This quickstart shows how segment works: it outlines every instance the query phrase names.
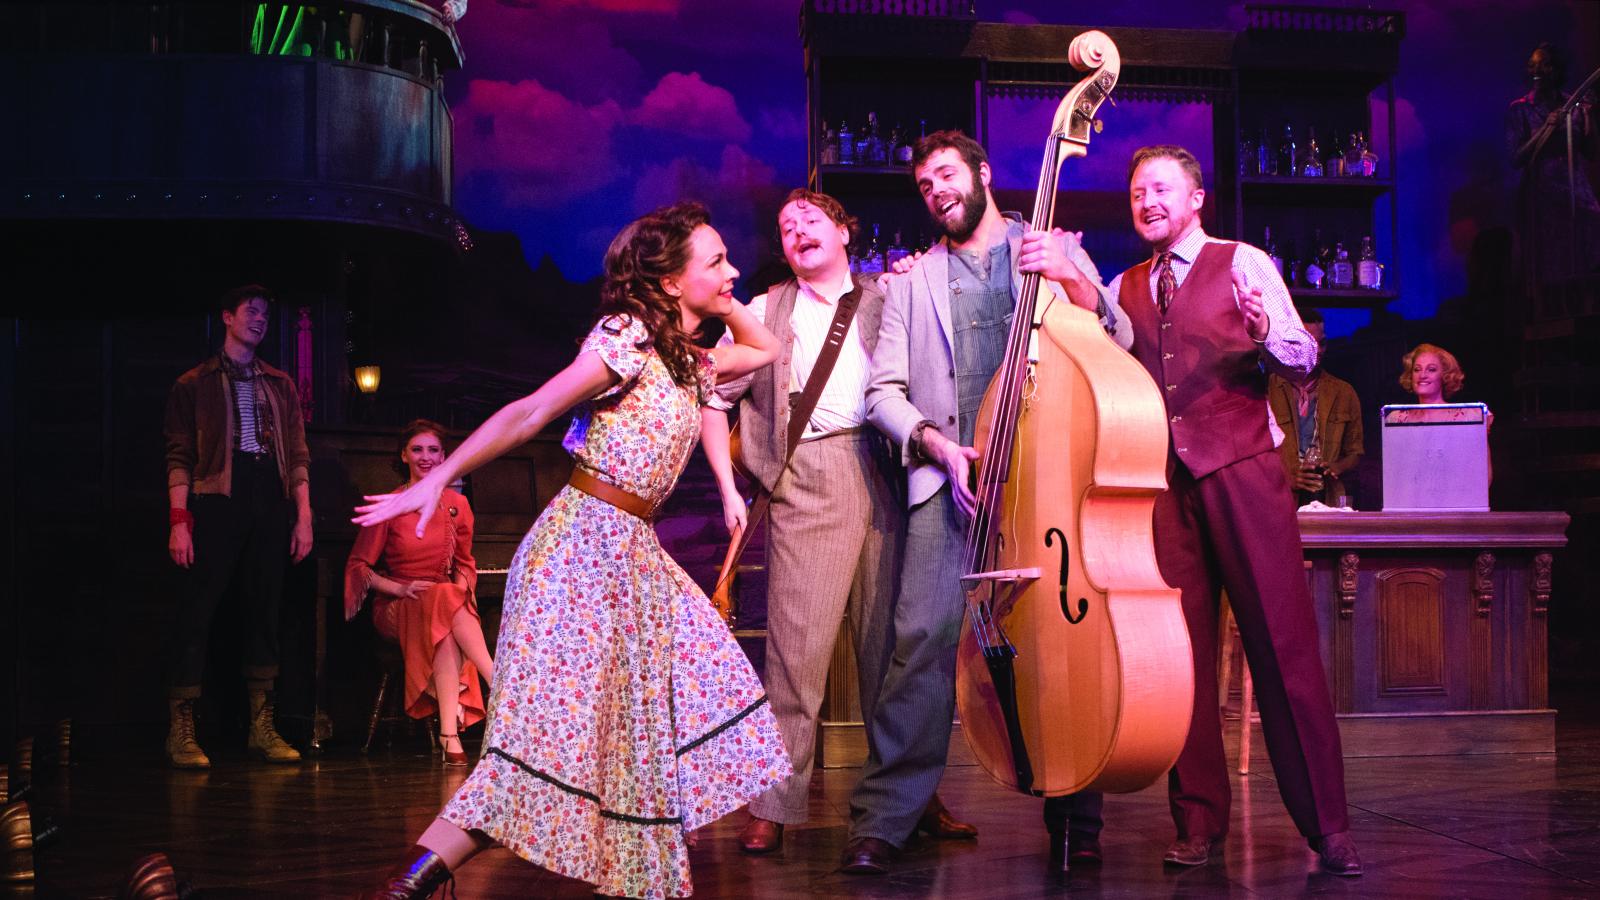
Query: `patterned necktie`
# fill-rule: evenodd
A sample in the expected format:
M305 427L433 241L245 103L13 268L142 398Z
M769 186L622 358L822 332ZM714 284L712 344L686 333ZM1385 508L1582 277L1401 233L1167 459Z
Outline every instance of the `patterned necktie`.
M1176 278L1171 265L1172 253L1164 250L1158 257L1156 262L1157 280L1157 303L1162 316L1166 315L1176 290Z

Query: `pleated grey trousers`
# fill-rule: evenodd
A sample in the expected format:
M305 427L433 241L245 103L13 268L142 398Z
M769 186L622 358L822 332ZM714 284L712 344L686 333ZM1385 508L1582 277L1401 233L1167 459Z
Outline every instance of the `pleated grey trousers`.
M870 721L892 649L891 620L903 538L903 511L889 484L880 437L869 427L801 442L772 498L767 542L768 574L768 626L765 680L769 698L793 766L793 775L749 805L752 815L789 825L806 821L808 788L814 765L817 722L839 624L848 619L859 669L859 691L864 719Z

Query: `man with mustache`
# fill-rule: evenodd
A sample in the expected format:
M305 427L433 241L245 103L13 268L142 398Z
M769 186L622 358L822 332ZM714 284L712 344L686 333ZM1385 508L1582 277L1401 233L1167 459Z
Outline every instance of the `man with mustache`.
M785 825L803 823L808 818L808 787L813 768L817 720L839 623L848 618L858 664L858 687L864 718L871 715L890 650L889 623L904 518L890 486L892 468L878 435L867 426L864 394L884 303L877 279L854 281L849 270L848 245L858 223L834 197L802 188L792 191L777 215L784 257L795 275L752 300L749 310L775 334L784 350L775 364L718 388L716 406L724 410L739 403L740 463L771 499L767 549L768 592L765 685L794 769L790 778L750 804L751 817L739 839L743 851L760 854L780 848ZM791 411L812 375L840 301L853 290L861 291L858 308L792 458L786 456ZM707 438L707 455L717 476L730 531L746 517L722 440ZM927 803L919 825L934 837L972 837L976 830L951 818L935 798ZM726 412L707 411L709 435L726 434Z
M1362 866L1348 830L1340 738L1321 660L1294 505L1263 412L1269 370L1296 384L1305 380L1317 363L1317 344L1302 324L1286 288L1266 254L1251 245L1211 239L1200 226L1204 195L1199 162L1183 147L1160 145L1138 149L1129 165L1130 203L1134 229L1152 248L1152 258L1120 275L1110 285L1133 329L1132 352L1158 383L1170 418L1169 490L1158 498L1154 513L1155 546L1162 577L1180 592L1194 660L1194 703L1189 735L1169 778L1169 797L1178 835L1164 857L1169 865L1203 866L1223 840L1229 825L1230 786L1221 733L1216 662L1220 589L1226 589L1255 685L1269 755L1284 804L1328 873L1359 876Z
M271 692L279 667L278 623L286 558L298 564L312 549L312 522L307 474L309 459L298 392L288 375L255 357L270 320L271 293L252 283L227 292L219 305L225 340L219 353L180 376L169 394L165 417L170 524L169 555L184 571L170 665L168 759L175 768L208 768L209 760L195 739L194 704L200 695L211 621L217 605L236 577L246 622L245 655L241 663L250 701L249 749L271 762L297 762L301 755L276 732Z
M893 656L869 724L869 758L852 801L851 839L844 858L845 871L881 872L909 835L923 804L933 795L944 769L953 716L955 655L965 608L961 563L966 528L975 503L969 484L976 415L984 393L1004 358L1010 319L1017 302L1022 273L1040 272L1058 297L1100 314L1104 327L1126 345L1125 322L1086 253L1071 234L1029 231L1024 223L1002 217L991 193L991 172L983 146L958 131L940 131L918 140L913 157L913 175L927 211L944 236L908 273L888 277L883 322L867 396L868 418L897 444L910 471L905 559L895 607ZM1079 863L1099 861L1100 794L1081 794L1046 805L1053 865L1063 868L1069 857Z

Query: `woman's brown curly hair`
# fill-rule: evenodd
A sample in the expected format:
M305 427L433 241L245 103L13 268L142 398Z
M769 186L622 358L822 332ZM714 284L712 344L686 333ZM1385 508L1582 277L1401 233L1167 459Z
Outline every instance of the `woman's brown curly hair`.
M1424 343L1417 346L1402 358L1402 372L1399 378L1400 386L1409 393L1415 393L1414 383L1412 374L1416 359L1422 354L1431 353L1437 356L1440 361L1442 384L1442 396L1447 400L1460 391L1464 382L1464 373L1454 355L1440 347L1428 343Z
M678 301L662 288L662 279L684 271L690 260L691 236L695 229L710 222L709 212L698 202L683 202L653 211L629 224L614 238L606 254L597 322L612 316L629 316L642 323L650 337L638 349L653 345L676 383L686 388L695 385L702 352L693 342L697 335L683 331Z

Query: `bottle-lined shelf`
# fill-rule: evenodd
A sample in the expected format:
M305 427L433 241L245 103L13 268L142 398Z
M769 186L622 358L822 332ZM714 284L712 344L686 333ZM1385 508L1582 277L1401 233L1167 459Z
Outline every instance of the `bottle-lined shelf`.
M1391 290L1349 289L1323 289L1296 287L1290 289L1290 293L1297 305L1304 306L1338 308L1370 308L1383 306L1399 297L1399 292Z
M1370 198L1390 192L1394 187L1393 180L1386 178L1351 176L1323 177L1293 176L1239 176L1240 184L1247 198L1253 200L1270 200L1276 198L1298 198L1329 197L1340 194Z
M902 165L864 165L842 164L822 164L817 166L818 174L827 177L843 176L848 177L880 177L891 176L908 180L911 176L911 167Z

